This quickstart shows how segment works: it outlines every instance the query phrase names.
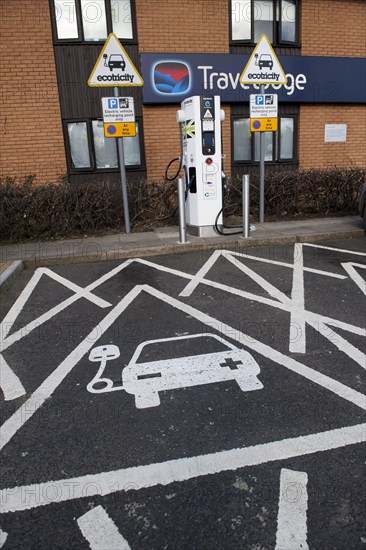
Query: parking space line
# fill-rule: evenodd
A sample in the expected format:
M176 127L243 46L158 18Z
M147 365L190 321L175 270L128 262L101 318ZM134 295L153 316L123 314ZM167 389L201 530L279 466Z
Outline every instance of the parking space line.
M2 548L7 540L8 534L0 528L0 548Z
M325 375L291 358L251 337L188 305L148 285L137 285L121 300L91 332L47 378L19 409L8 419L4 423L0 431L0 451L17 432L32 416L52 394L74 367L115 320L143 290L177 309L186 313L209 327L221 327L217 330L267 358L332 392L342 398L365 410L366 406L366 400L364 395ZM283 306L285 305L273 300L274 304ZM311 317L317 319L322 317L314 315ZM303 313L308 316L307 312Z
M267 259L266 258L253 256L248 254L240 253L233 251L228 251L231 255L248 259L253 260L260 262L287 268L293 269L294 265L290 263ZM304 266L304 272L306 272L338 279L343 280L347 278L346 276L338 274ZM305 246L306 246L306 243L301 243Z
M86 513L77 519L77 523L84 537L88 542L91 550L105 550L109 549L118 550L129 550L130 546L123 536L119 532L117 527L102 506L99 505Z
M366 296L366 282L360 275L356 270L355 267L358 267L362 269L366 269L366 265L355 263L341 263L342 267L345 269L349 276Z
M112 324L115 320L141 292L141 286L136 286L123 298L89 334L60 364L44 381L10 418L4 422L0 430L0 450L4 447L17 432L33 415L53 393L75 366Z
M227 253L223 252L223 256L243 273L248 276L264 290L273 298L281 302L290 304L291 300L286 295L273 285L254 271L244 264L239 261L234 257Z
M306 353L306 322L304 317L305 303L304 272L303 249L302 245L296 242L294 246L293 271L292 290L291 297L294 308L291 313L290 324L290 332L289 351L293 353Z
M366 371L366 358L365 354L345 339L335 332L326 324L321 322L306 321L323 336L329 340L334 346L342 352L346 354L350 358L361 366Z
M13 400L25 394L26 392L24 387L18 377L14 372L9 366L2 355L0 353L0 387L3 392L5 401Z
M190 277L192 279L185 288L181 291L180 296L185 297L189 297L193 292L217 260L221 256L223 251L219 250L214 252L211 256L199 270L195 275Z
M106 308L111 306L111 303L95 295L87 289L83 288L76 284L63 277L49 269L43 267L43 273L56 281L70 290L84 298L89 301L102 308Z
M0 324L0 334L3 336L0 340L0 351L4 351L16 342L20 340L25 336L29 335L33 330L39 327L65 309L81 298L81 294L75 294L43 314L12 334L11 336L7 336L22 309L29 298L42 274L38 269L19 297L5 318ZM89 291L93 290L111 278L130 265L133 260L127 260L86 287L84 290Z
M0 491L0 512L5 513L23 511L55 503L96 496L105 496L113 493L136 490L190 480L199 477L282 460L333 450L365 441L366 423L352 426L253 446L222 451L210 454L188 457L140 466L64 479L4 489Z
M355 251L343 249L336 248L317 244L309 243L303 243L305 247L306 246L309 247L322 249L332 251L343 253L347 253L353 255L366 256L366 253Z
M281 302L245 291L216 282L209 279L203 278L200 283L237 296L282 310L291 313L291 304L284 304ZM324 324L334 326L340 329L362 336L366 337L366 329L332 318L305 310L304 315L306 319L310 319L315 322L323 322ZM185 279L192 279L193 276L184 272L169 268L143 259L138 258L133 261L163 272L178 276Z
M308 500L307 487L308 477L306 472L294 471L282 468L280 476L280 491L277 524L276 543L275 550L307 550L309 547L307 541L307 516Z
M163 293L147 284L141 287L147 292L198 320L202 323L239 342L243 345L255 351L276 363L332 392L342 398L366 410L366 396L331 378L283 354L277 350L230 326L196 309L191 306Z
M40 270L36 270L36 272L32 276L30 280L17 299L3 320L0 325L1 329L0 336L1 334L0 343L0 351L3 351L5 348L3 344L9 333L20 312L21 312L33 291L42 276L42 272Z

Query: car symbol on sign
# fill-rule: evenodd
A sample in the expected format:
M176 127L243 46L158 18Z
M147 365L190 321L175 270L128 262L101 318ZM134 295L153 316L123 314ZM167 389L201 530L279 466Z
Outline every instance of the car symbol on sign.
M251 391L263 388L262 384L257 377L260 371L258 364L248 352L238 348L222 338L210 333L204 333L195 335L145 341L139 345L127 366L123 369L122 376L123 387L126 392L135 396L135 404L137 408L141 409L160 405L159 391L164 391L232 380L236 381L242 391ZM222 343L228 350L163 360L138 362L139 358L149 345L169 342L203 338L213 339Z
M123 72L125 69L126 63L121 54L111 54L109 58L108 65L110 71L113 71L113 69L118 68L122 69Z
M273 61L271 55L269 54L262 54L259 59L259 69L261 69L264 67L269 67L270 70L272 70L273 65Z

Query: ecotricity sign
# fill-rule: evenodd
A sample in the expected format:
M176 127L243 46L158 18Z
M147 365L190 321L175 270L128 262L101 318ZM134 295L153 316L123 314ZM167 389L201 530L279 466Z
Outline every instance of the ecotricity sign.
M144 81L143 94L143 103L179 103L186 97L193 95L216 94L221 96L221 101L231 103L249 101L249 95L260 88L258 84L249 85L240 82L243 69L249 59L249 55L239 54L171 54L141 53L142 75ZM358 75L366 73L366 61L361 58L344 58L293 56L278 56L287 78L287 84L266 84L265 89L270 92L274 91L278 94L280 102L319 103L365 103L366 91L366 80L360 80ZM259 58L257 71L270 70L270 60ZM357 81L357 86L352 85Z

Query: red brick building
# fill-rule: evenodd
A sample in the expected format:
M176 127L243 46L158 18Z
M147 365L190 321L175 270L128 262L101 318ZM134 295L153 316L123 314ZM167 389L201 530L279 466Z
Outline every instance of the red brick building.
M203 77L202 62L214 74L216 64L226 67L232 82L224 91L217 82L211 92L220 93L226 115L223 125L223 137L226 172L235 175L258 163L257 138L248 131L249 110L247 97L240 88L231 67L243 67L262 32L267 34L286 72L286 65L295 66L301 84L294 94L290 88L279 102L280 131L267 137L267 163L283 169L358 165L366 167L366 134L365 67L362 63L366 53L366 2L362 0L190 0L183 2L172 0L23 0L2 0L0 4L2 89L0 127L1 176L23 177L34 173L38 182L55 181L67 173L72 181L119 178L118 164L114 140L105 141L102 131L101 96L113 95L113 88L89 88L87 81L108 34L115 32L144 79L147 87L121 89L121 95L132 95L135 99L138 133L137 138L125 138L125 153L128 178L143 177L160 180L170 159L179 154L179 135L175 114L183 98L191 94L158 95L148 98L148 87L153 88L152 68L161 61L172 59L194 66L195 89L203 89L197 75ZM317 61L322 68L314 78Z

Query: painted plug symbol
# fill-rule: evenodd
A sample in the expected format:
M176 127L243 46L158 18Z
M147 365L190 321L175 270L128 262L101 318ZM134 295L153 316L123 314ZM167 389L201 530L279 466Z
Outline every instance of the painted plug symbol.
M116 359L121 355L118 347L114 345L106 345L104 346L99 346L92 349L89 356L89 360L92 362L100 362L100 366L96 375L87 386L87 390L92 393L100 393L123 389L122 386L113 387L113 381L108 378L101 378L106 367L108 361Z

